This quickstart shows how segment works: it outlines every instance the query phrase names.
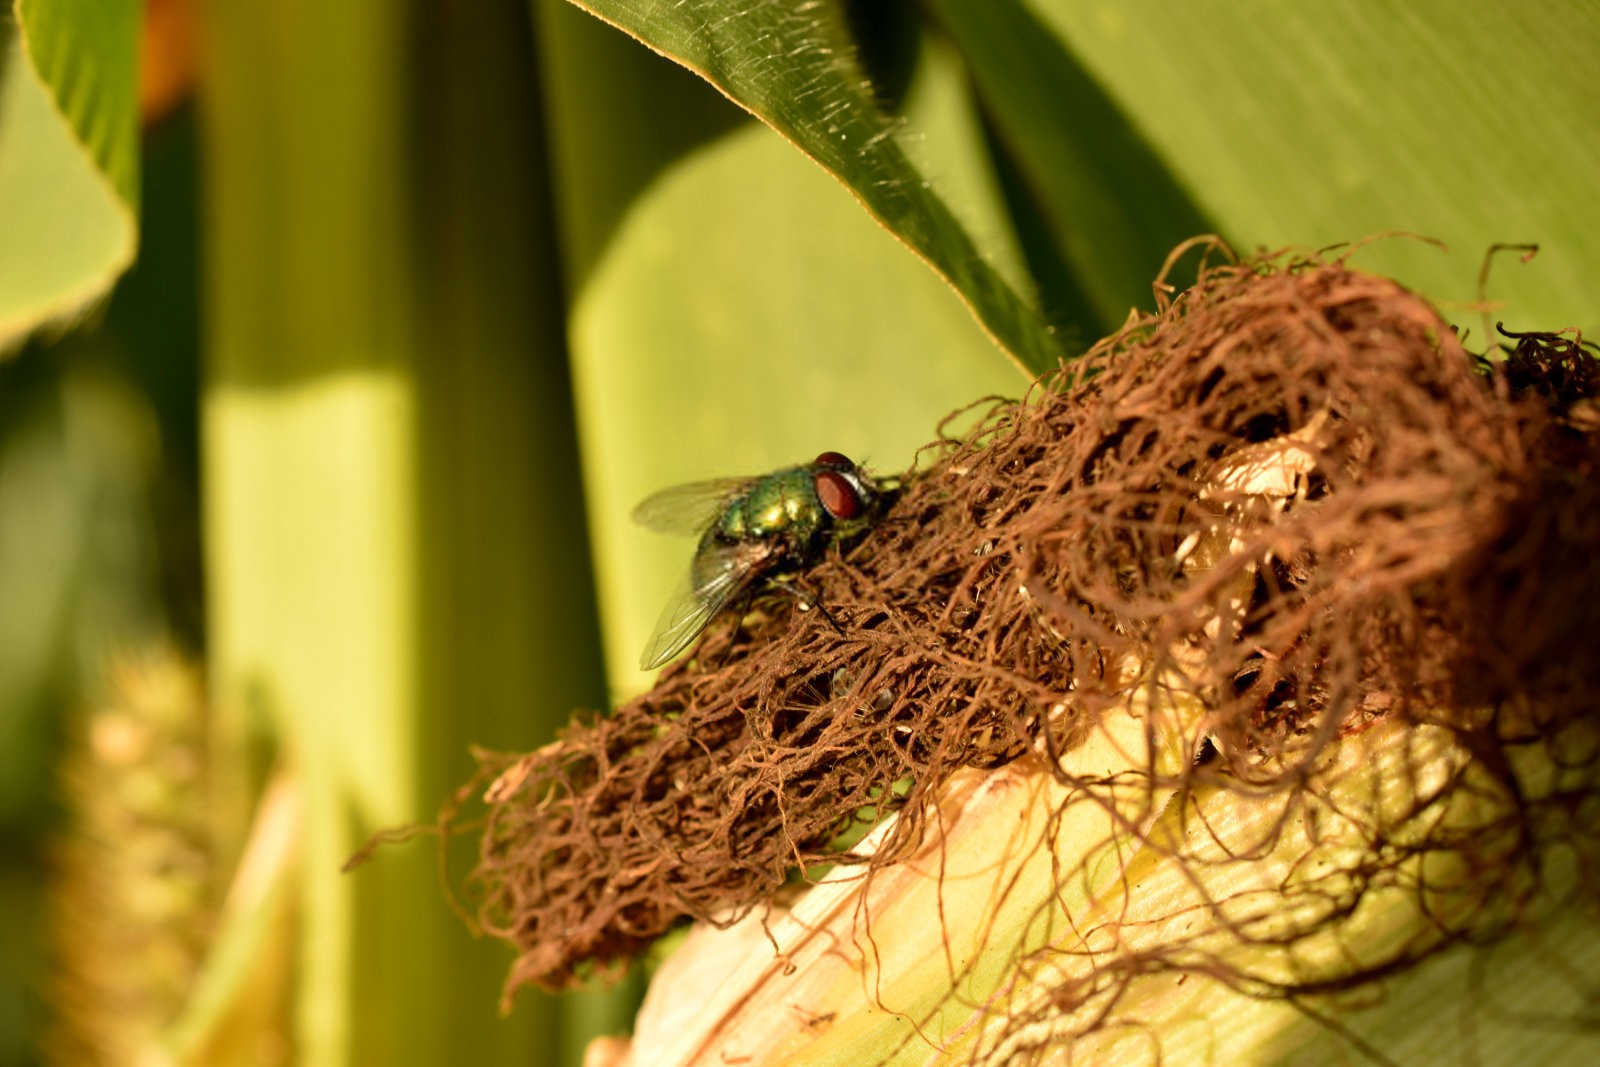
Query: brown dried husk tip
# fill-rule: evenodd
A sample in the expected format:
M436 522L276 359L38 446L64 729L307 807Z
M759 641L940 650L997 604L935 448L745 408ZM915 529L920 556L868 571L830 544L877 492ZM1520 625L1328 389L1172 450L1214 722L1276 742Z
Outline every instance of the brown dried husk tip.
M1502 927L1539 888L1538 849L1557 838L1577 846L1581 885L1594 885L1596 750L1571 750L1572 729L1593 720L1600 661L1590 650L1600 613L1600 439L1596 358L1579 342L1557 335L1523 335L1509 360L1494 366L1471 355L1430 305L1391 281L1316 258L1280 256L1203 269L1196 285L1039 384L1022 403L990 402L971 432L937 440L881 525L806 575L843 632L779 594L715 622L696 651L612 715L574 722L558 742L527 756L487 756L463 800L490 781L479 865L467 885L481 925L519 951L506 987L571 985L594 967L627 960L685 917L725 926L824 863L892 864L920 843L939 787L956 769L1070 751L1109 708L1126 705L1131 663L1140 679L1179 679L1205 710L1187 745L1186 769L1146 768L1150 788L1186 786L1194 775L1276 795L1302 788L1325 747L1380 720L1444 726L1509 798L1495 827L1390 849L1375 826L1370 874L1426 847L1457 850ZM1238 487L1253 451L1289 440L1307 456L1286 499ZM1546 747L1565 770L1561 788L1517 801L1509 765L1517 751ZM871 856L843 855L840 839L895 809L901 817ZM1476 930L1467 924L1363 966L1389 972Z

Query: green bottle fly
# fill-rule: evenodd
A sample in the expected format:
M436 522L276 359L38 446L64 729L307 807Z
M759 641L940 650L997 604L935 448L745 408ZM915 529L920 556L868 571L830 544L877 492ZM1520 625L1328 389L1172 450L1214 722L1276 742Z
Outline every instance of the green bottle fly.
M841 453L822 452L813 462L755 477L697 482L666 489L647 497L633 512L636 521L655 530L698 533L700 540L689 568L686 585L668 602L641 658L641 669L651 670L667 662L689 645L727 603L757 580L810 567L836 539L868 528L880 515L881 488Z

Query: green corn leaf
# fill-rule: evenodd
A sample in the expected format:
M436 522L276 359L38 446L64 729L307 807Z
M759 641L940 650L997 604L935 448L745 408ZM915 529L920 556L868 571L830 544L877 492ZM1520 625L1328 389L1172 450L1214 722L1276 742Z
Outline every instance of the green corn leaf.
M576 706L597 706L603 698L566 369L537 130L537 83L526 7L514 0L437 10L378 1L290 3L211 5L206 39L214 62L206 112L208 309L201 445L205 476L209 663L221 740L242 747L258 732L275 737L295 776L305 827L292 889L297 925L292 1059L308 1065L483 1062L559 1063L569 1027L553 997L524 997L509 1020L495 1012L508 960L499 945L471 937L443 900L432 842L386 850L348 875L340 867L374 830L431 818L473 767L468 747L525 748L545 742ZM223 955L211 970L223 990L240 967ZM218 949L222 954L275 940L241 934Z
M1508 306L1508 327L1526 329L1575 324L1591 334L1600 324L1592 294L1600 263L1600 145L1590 135L1600 102L1591 71L1600 40L1600 7L1549 0L1471 9L1435 0L1413 4L1173 4L1150 0L1002 0L992 6L1053 35L1051 45L1084 69L1168 169L1175 183L1239 248L1323 245L1399 229L1444 240L1450 255L1415 241L1387 240L1361 253L1360 264L1454 305L1454 318L1481 334L1484 318L1461 304L1476 299L1479 264L1494 242L1539 242L1542 252L1528 266L1502 261L1492 273L1487 296ZM1008 115L1001 123L1036 131L1036 159L1047 162L1048 127L1078 119L1061 107L1051 116ZM1028 175L1051 199L1072 197L1079 178L1034 166ZM997 107L1008 109L1018 87L999 89L975 58L984 95Z
M963 0L937 0L932 6L942 26L958 44L1003 153L1014 161L1025 194L1036 207L1040 239L1051 241L1103 333L1120 324L1132 307L1151 305L1151 284L1171 249L1186 239L1216 228L1173 176L1170 162L1153 151L1106 91L1083 70L1049 30L1016 0L970 3ZM1044 286L1049 272L1036 264Z
M11 349L40 325L68 321L102 297L133 260L137 244L138 168L136 60L140 5L134 0L89 3L84 0L16 0L9 19L0 19L0 235L0 352Z
M881 112L853 59L849 39L834 3L747 4L723 0L693 0L665 5L642 0L578 0L579 5L710 81L720 91L782 135L847 186L869 212L952 285L992 337L1028 372L1036 374L1055 365L1066 353L1045 323L993 266L944 199L937 195L898 139L896 125Z

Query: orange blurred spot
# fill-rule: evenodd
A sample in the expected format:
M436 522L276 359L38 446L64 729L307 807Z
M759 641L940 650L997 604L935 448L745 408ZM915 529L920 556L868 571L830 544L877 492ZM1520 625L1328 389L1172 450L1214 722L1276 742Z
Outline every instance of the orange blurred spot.
M146 0L141 38L140 69L140 112L142 122L147 125L158 120L176 107L190 93L195 80L198 31L192 0Z

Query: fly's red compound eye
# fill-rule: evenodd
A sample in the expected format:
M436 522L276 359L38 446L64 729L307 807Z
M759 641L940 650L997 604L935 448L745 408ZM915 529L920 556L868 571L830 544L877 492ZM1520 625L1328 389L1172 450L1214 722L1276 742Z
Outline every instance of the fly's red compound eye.
M854 465L849 458L836 451L825 451L816 457L813 465L829 468L848 470L854 470Z
M859 516L863 510L863 503L854 485L843 475L833 470L824 469L814 474L814 488L822 505L834 518L847 520Z

